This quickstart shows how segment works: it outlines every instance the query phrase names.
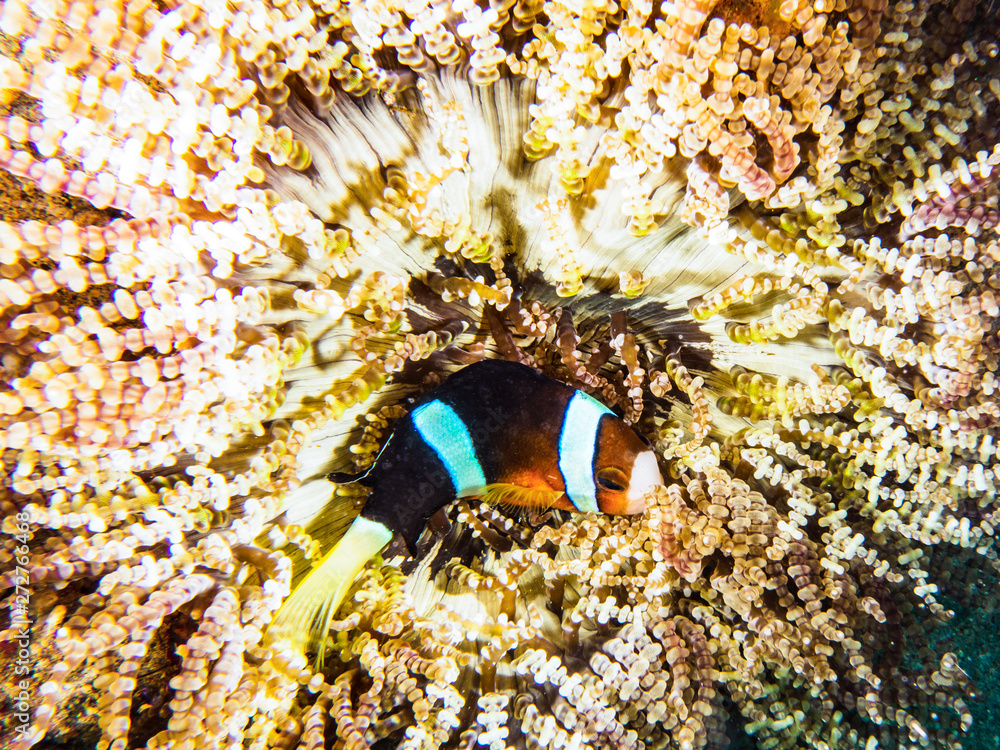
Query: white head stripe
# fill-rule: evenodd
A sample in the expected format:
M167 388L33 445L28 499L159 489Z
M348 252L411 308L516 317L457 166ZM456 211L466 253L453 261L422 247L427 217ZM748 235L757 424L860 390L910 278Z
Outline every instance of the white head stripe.
M413 410L411 417L420 435L435 452L448 472L455 489L456 496L461 496L465 493L470 494L486 485L486 481L480 464L476 456L471 437L465 425L451 407L439 400L434 400Z
M626 499L625 514L634 514L644 512L646 504L646 496L650 494L656 486L663 484L663 479L658 467L655 454L652 450L646 450L637 455L633 464Z
M612 413L608 408L583 392L577 391L568 402L559 441L559 466L566 488L566 493L573 505L581 512L598 512L593 464L596 448L599 422L602 416Z

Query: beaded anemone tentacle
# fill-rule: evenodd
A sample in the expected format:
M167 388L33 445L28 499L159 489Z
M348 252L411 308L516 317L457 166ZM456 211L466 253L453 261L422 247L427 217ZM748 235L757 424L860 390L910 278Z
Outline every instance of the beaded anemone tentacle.
M461 747L719 748L745 734L760 748L957 747L970 734L972 686L949 636L949 620L996 607L998 267L1000 132L1000 5L988 0L786 0L780 3L517 0L253 0L213 1L5 0L0 8L0 440L3 451L0 644L29 643L31 674L3 676L1 742L23 750L45 740L121 748ZM521 361L595 396L651 441L667 480L637 517L578 515L457 501L431 520L411 560L390 549L360 574L320 647L325 669L267 636L268 625L297 578L342 534L366 499L363 486L326 482L327 473L368 468L412 397L485 356ZM14 709L23 678L38 699L23 722Z

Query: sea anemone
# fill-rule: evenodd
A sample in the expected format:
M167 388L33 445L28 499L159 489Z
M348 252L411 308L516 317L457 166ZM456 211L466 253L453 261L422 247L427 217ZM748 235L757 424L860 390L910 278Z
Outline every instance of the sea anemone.
M21 750L42 742L150 748L720 748L739 736L761 749L957 748L970 729L972 685L941 633L958 605L996 606L998 268L1000 68L996 2L885 0L607 2L542 0L235 0L228 2L5 1L0 12L0 157L3 191L0 249L3 646L15 672L4 677L3 744ZM482 357L516 358L609 404L655 445L666 480L637 517L517 512L460 499L431 521L412 560L391 549L361 574L320 649L323 665L268 634L268 624L298 577L346 527L364 502L364 490L326 481L327 472L368 466L411 398Z

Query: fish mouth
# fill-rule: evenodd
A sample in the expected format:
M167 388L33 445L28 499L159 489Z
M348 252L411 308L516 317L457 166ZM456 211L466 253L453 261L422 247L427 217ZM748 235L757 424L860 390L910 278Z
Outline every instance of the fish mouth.
M634 461L629 482L629 488L626 495L626 503L624 513L628 515L642 513L646 507L646 498L655 487L663 484L663 480L653 451L649 450L638 454Z

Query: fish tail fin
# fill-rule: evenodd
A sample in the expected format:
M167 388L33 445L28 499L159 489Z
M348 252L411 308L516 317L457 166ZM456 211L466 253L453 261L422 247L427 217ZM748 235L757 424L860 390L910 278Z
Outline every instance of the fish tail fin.
M487 484L479 495L482 502L497 505L509 504L517 506L522 506L542 508L550 508L565 494L558 490L548 490L534 489L503 483Z
M346 595L358 573L370 559L391 541L393 532L383 524L358 516L340 540L306 576L280 608L268 629L269 639L287 644L303 652L315 645L319 645L318 661L322 663L322 645L328 631L330 622Z

